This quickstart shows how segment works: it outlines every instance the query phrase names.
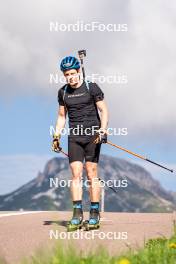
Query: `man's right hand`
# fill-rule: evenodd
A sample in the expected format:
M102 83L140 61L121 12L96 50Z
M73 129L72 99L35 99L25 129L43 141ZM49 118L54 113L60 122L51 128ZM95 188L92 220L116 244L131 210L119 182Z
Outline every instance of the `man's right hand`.
M60 141L61 135L55 135L54 133L53 137L52 148L53 151L58 152L61 150L60 143Z

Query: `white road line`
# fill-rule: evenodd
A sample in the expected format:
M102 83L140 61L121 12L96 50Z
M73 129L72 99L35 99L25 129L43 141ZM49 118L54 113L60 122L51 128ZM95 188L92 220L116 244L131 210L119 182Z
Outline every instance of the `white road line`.
M51 212L49 211L29 211L25 212L21 212L13 213L0 214L0 218L10 216L15 216L29 214L41 213L46 212Z

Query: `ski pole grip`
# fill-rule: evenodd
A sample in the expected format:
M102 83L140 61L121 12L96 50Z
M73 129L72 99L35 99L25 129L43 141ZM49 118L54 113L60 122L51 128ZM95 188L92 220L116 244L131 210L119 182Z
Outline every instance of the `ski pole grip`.
M85 57L86 57L86 50L80 50L79 49L78 54L81 60L82 59Z

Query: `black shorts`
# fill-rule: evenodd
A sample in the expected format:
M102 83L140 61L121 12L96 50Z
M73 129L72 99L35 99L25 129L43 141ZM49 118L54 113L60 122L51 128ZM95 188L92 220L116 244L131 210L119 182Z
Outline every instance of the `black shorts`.
M79 161L83 162L84 160L87 161L98 163L100 154L101 144L97 144L93 143L93 141L95 138L95 136L89 137L83 136L75 137L77 136L71 137L68 136L68 147L69 163L73 162L74 161Z

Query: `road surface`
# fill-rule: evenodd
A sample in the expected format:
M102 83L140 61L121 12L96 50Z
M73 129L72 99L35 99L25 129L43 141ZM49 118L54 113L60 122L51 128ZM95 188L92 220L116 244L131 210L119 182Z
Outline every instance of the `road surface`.
M71 217L72 212L61 212L46 211L42 212L1 212L0 217L0 256L3 256L7 263L14 264L19 263L20 259L25 256L29 256L34 255L37 249L42 248L52 247L57 240L62 240L64 244L74 243L82 251L94 250L97 246L102 245L106 247L110 254L119 254L130 247L133 248L138 248L144 246L144 241L149 239L163 236L170 237L173 233L173 220L176 220L175 214L146 213L103 213L101 221L101 229L94 232L88 232L80 231L75 234L66 232L66 223ZM86 212L85 218L89 215Z

